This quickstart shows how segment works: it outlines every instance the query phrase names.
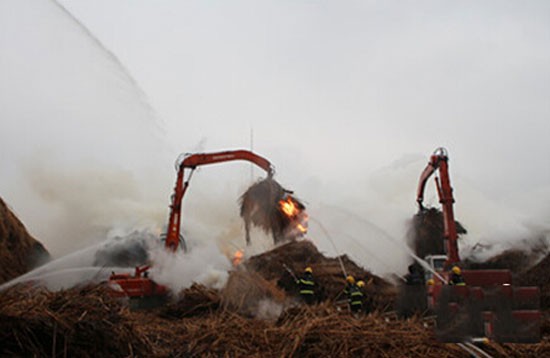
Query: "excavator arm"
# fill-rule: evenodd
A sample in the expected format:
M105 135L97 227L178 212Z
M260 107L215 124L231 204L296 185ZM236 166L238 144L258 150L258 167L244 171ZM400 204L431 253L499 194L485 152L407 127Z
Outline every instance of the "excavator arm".
M244 160L255 164L267 172L268 177L272 177L274 173L274 169L271 163L266 159L254 153L247 150L236 150L210 153L199 153L187 155L184 158L177 166L178 173L170 207L170 213L167 233L166 238L165 247L172 251L176 251L179 244L181 217L181 203L187 189L194 170L199 166L238 160ZM192 170L185 181L185 169Z
M424 210L423 203L423 197L426 183L433 173L439 171L439 177L434 178L440 202L442 205L442 209L444 221L444 234L447 246L447 259L446 266L452 265L460 261L457 241L458 237L457 232L453 209L454 200L453 195L453 190L451 186L448 168L448 158L447 151L443 148L438 148L432 155L428 164L421 174L417 190L417 200L420 210Z

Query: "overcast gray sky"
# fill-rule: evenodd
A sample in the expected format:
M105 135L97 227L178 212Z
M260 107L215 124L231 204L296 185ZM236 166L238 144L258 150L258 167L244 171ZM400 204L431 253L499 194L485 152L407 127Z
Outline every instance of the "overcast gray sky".
M550 4L545 1L297 1L78 1L64 0L64 4L110 49L117 55L139 82L163 120L173 144L179 150L205 137L207 149L248 145L251 126L254 130L255 147L262 152L287 152L280 157L284 162L292 152L301 152L314 174L320 174L328 169L351 174L368 172L408 153L427 154L439 145L447 146L456 162L454 166L489 190L523 190L550 182L550 165L535 165L537 159L550 157L550 100Z
M165 206L174 179L171 164L179 152L249 147L252 129L255 150L276 164L279 180L310 200L334 204L354 197L358 203L372 201L389 208L398 196L401 218L414 209L415 182L430 153L439 145L449 148L452 176L463 184L457 206L471 192L499 208L510 197L527 208L537 206L537 218L547 223L550 194L550 3L546 1L221 1L63 0L59 1L116 57L139 84L140 90L50 1L1 1L0 108L4 173L15 173L2 179L3 192L20 211L31 214L28 202L34 195L26 189L15 195L22 186L19 176L35 152L56 152L55 166L90 160L135 173L137 166L149 173L157 167L152 183L162 188L153 194L159 207ZM214 171L212 182L224 188L218 178L224 171ZM362 212L375 215L373 207Z

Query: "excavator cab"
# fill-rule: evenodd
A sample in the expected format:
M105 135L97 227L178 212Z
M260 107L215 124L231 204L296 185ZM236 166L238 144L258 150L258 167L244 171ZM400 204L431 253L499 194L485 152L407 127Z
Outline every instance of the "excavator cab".
M433 271L440 272L444 270L444 267L447 260L447 256L445 255L429 255L424 258L424 259L432 269ZM430 270L425 270L425 280L427 281L431 279L433 279L433 274Z

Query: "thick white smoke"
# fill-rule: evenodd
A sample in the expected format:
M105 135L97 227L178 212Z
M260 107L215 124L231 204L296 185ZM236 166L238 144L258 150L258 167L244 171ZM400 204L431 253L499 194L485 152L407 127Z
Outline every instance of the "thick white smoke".
M73 18L52 1L29 2L3 1L0 5L0 93L0 115L2 116L0 150L5 156L0 164L0 195L13 207L32 233L57 257L104 239L111 228L158 226L161 214L165 214L170 192L172 155L167 155L166 144L161 141L162 131L156 116L131 77L111 53L107 52L95 38Z
M172 253L163 249L155 251L152 255L153 266L151 270L151 276L156 282L168 286L174 293L178 293L182 289L189 287L194 283L199 283L209 287L220 289L224 286L228 276L228 270L232 267L228 258L221 253L216 245L212 244L208 244L195 247L192 251L187 254L180 252Z
M332 255L346 253L360 264L376 273L404 273L411 258L405 245L409 221L417 211L415 194L420 174L428 162L428 156L411 155L404 157L390 165L371 174L368 180L358 178L345 185L330 186L335 191L330 191L329 186L317 185L317 195L311 191L311 186L306 186L303 191L309 194L305 199L310 205L308 210L312 217L321 222L330 236L330 240L318 224L311 222L309 236L323 251ZM506 249L514 248L529 251L543 240L549 243L548 206L550 195L547 191L539 192L536 202L533 194L523 194L508 200L497 200L484 195L471 181L456 172L451 154L450 171L455 200L455 218L463 224L469 232L458 242L463 258L473 254L471 250L477 243L489 247L482 254L476 253L478 259L491 257ZM441 208L433 180L429 180L425 193L425 205Z

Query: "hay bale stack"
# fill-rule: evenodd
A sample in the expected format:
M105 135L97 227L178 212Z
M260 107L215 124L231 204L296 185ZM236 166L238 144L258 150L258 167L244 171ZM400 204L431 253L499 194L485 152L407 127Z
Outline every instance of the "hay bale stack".
M0 284L21 275L29 271L33 268L49 260L50 256L48 252L41 243L32 237L21 222L0 197Z

